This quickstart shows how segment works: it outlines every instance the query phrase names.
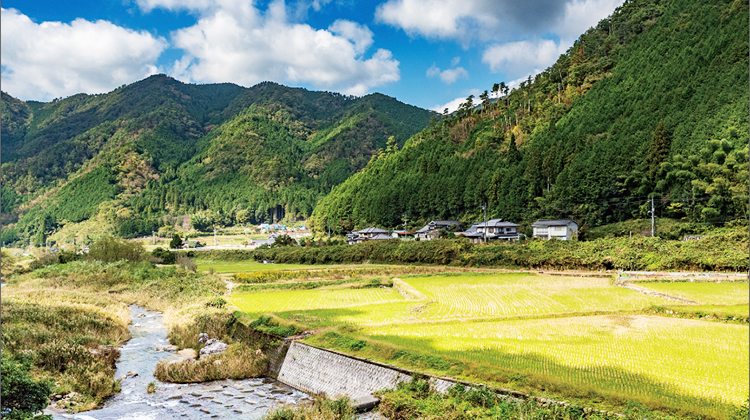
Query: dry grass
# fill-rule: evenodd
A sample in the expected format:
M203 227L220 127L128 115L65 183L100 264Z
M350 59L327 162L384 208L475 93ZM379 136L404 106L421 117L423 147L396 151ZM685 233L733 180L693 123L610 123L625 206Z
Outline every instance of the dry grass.
M240 379L263 376L267 367L267 357L258 350L254 350L241 343L231 344L224 353L202 357L196 361L189 360L172 362L160 361L157 366L154 374L160 381L178 383L191 383L211 381L229 378L234 379Z

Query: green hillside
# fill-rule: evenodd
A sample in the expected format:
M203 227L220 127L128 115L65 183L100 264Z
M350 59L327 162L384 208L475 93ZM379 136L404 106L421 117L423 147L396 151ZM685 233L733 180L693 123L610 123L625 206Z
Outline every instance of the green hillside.
M358 98L327 92L314 92L266 82L247 89L231 84L189 85L160 74L101 95L79 95L47 103L20 101L2 93L2 217L4 242L40 242L66 226L72 237L80 236L74 226L81 223L97 225L93 231L129 237L144 234L173 223L172 217L190 215L197 225L257 223L284 217L308 217L321 196L365 165L391 135L401 144L427 125L432 113L379 94Z
M657 216L714 224L748 216L748 5L741 1L637 0L626 2L609 17L582 35L553 66L509 92L501 85L493 87L505 95L498 101L490 101L486 91L475 103L471 96L460 110L414 136L401 151L383 151L367 168L333 190L314 211L314 227L322 230L331 220L340 232L373 224L389 227L401 225L404 212L415 226L431 219L460 219L468 222L480 220L481 203L488 202L489 216L527 223L541 217L571 217L585 225L594 226L647 216L647 199L656 197Z

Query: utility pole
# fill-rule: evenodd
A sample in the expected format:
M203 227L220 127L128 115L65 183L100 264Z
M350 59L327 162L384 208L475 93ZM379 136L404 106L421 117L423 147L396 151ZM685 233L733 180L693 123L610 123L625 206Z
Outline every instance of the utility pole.
M155 245L155 231L152 230L152 244Z
M329 242L330 241L331 235L330 218L327 218L328 237Z
M484 224L485 224L483 232L483 242L486 243L487 241L487 228L488 230L487 223L487 202L485 202L481 207L484 212Z
M214 238L215 246L217 246L217 231L215 227L213 231L214 235Z
M652 196L651 201L651 209L649 212L651 216L652 236L653 238L655 235L655 214L654 199Z
M404 237L406 237L407 231L407 224L408 218L407 213L405 213L403 214L404 220Z

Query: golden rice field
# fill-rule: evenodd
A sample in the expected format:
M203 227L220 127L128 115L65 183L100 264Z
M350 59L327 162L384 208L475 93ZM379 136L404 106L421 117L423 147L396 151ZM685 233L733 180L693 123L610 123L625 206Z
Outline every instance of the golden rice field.
M686 299L705 304L717 304L721 305L742 304L747 304L750 300L749 296L750 292L750 287L748 283L703 283L677 282L673 283L669 282L641 282L638 286L661 293Z
M674 402L685 401L686 396L740 405L748 396L748 327L740 325L711 323L696 320L639 315L605 315L561 318L397 325L367 328L366 333L379 339L414 349L427 348L451 358L491 366L509 367L522 372L557 378L620 394L656 397Z
M651 305L663 303L664 299L656 298L618 287L613 286L608 278L584 277L562 277L521 273L513 274L471 275L457 276L404 278L408 283L434 301L422 315L422 319L439 320L473 318L486 318L601 311L637 310Z
M255 292L239 292L230 297L231 302L245 312L252 314L258 314L284 312L292 310L301 311L315 309L324 309L343 308L378 303L399 301L404 300L399 293L390 288L346 289L342 288L322 289L307 290L279 290Z
M496 369L528 374L581 388L590 388L611 396L659 402L678 407L697 407L707 413L726 413L727 404L741 404L749 396L748 325L642 314L641 310L657 305L664 306L674 302L615 286L606 278L549 276L524 273L403 276L399 278L426 296L425 300L406 300L393 289L331 289L240 292L231 297L233 303L249 314L272 313L314 328L344 324L359 325L358 334L391 348L458 361L490 371ZM710 303L707 307L726 308L732 312L747 310L747 305L727 305L731 303L743 303L741 292L748 284L724 284L652 283L666 294L684 293L688 299ZM385 353L372 352L369 357L388 359Z

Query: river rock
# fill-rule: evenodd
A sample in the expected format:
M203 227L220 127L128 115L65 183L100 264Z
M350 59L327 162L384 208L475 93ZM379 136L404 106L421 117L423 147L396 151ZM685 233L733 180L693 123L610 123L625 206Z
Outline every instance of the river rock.
M197 358L197 353L194 349L190 348L186 348L177 352L178 355L186 359L193 359L193 360Z
M178 347L174 345L157 345L155 348L156 351L170 351L168 352L177 351L178 349Z
M228 345L216 339L210 339L206 342L206 346L200 350L200 356L216 354L223 353L228 347Z

